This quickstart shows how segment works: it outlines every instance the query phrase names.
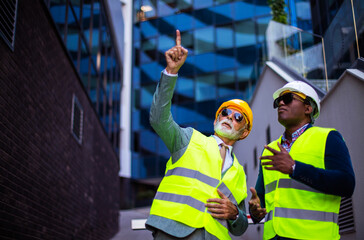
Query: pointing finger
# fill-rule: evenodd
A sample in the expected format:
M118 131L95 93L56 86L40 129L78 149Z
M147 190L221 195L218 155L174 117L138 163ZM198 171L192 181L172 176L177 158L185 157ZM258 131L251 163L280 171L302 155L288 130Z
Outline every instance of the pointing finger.
M176 45L179 46L181 45L181 40L180 31L178 30L176 30Z

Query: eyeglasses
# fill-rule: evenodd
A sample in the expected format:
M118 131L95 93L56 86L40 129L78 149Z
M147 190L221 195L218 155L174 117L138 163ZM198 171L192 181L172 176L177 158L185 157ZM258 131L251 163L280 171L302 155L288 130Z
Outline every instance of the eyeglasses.
M234 116L235 120L239 123L244 119L244 115L240 113L236 112L235 111ZM222 116L226 117L227 116L231 115L232 111L231 109L225 108L221 111Z
M309 101L305 99L305 100L296 95L292 93L287 93L275 99L273 103L273 107L276 108L279 106L279 103L282 99L285 105L286 105L290 104L293 100L294 99L298 100L306 104L309 104Z

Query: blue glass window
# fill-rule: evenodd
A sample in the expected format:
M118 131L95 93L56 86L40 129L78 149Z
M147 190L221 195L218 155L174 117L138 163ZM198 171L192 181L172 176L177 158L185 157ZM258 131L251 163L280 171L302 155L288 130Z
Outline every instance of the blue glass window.
M266 30L268 26L269 22L271 19L271 17L262 17L264 18L259 18L255 21L257 21L258 28L258 32L257 36L258 38L258 42L265 42L265 36Z
M184 31L192 29L194 25L194 19L191 15L190 13L179 13L181 14L177 14L176 17L175 28L181 30L179 31Z
M236 47L246 46L251 45L256 45L255 26L253 21L243 21L238 23L237 22L235 29L235 41Z
M217 51L216 56L216 69L219 70L224 70L234 68L236 65L236 63L233 49L225 49L227 50L223 50Z
M145 21L140 23L140 28L141 34L143 38L149 38L157 35L158 31L157 30L157 20L153 19L154 20Z
M213 0L194 0L194 9L205 8L213 5Z
M215 23L218 24L224 24L232 22L233 18L233 4L225 4L223 5L217 6L211 9L214 13L215 11Z
M263 6L265 5L256 5L255 8L255 14L256 16L265 15L271 15L271 10L267 3L266 4L268 5Z
M232 25L224 25L226 26L222 26L216 27L216 45L217 49L230 48L232 48L234 44L234 37Z
M214 22L214 12L213 12L209 9L202 9L200 10L194 11L195 24L195 28L199 28L209 26L213 24Z
M175 34L176 28L175 23L176 25L176 17L175 15L171 15L159 19L158 26L159 34L164 34L168 35Z
M196 77L196 94L195 92L196 101L203 101L207 100L216 99L216 86L215 75L213 74L207 74L209 75L205 75Z
M145 63L153 61L157 60L156 59L156 40L157 39L154 38L150 39L142 41L141 45L140 58L140 63Z
M206 52L210 52L214 50L214 28L212 27L206 27L208 28L199 29L195 30L194 34L195 46L195 54L205 53Z
M235 20L238 20L249 19L253 17L254 17L255 7L253 3L243 2L236 2L235 5L235 12L236 10L235 16Z
M195 56L194 62L195 66L195 70L197 74L204 73L212 72L216 70L215 65L215 53L206 53L208 54L196 55Z
M213 122L215 118L215 114L217 109L216 106L216 100L214 99L212 100L204 101L196 103L196 111L198 115L195 120L198 124L199 128L197 129L202 131L205 128L201 126L201 123L205 124L206 130L210 132L213 131Z
M143 86L146 83L154 82L158 81L160 76L160 72L162 71L165 66L163 67L156 62L152 62L150 63L141 65L141 82Z
M181 125L188 125L192 122L195 121L196 115L198 114L194 109L194 104L192 103L184 103L186 104L173 105L173 111L174 109L173 116L174 118L177 123Z
M181 10L185 10L193 8L192 7L192 0L177 0L177 9Z
M180 103L188 101L193 101L194 99L194 82L192 78L189 78L183 77L182 76L178 78L176 90L175 92L178 94L178 100Z
M176 12L175 4L175 0L159 0L157 1L158 7L158 16L164 16L171 15Z
M155 92L156 86L155 84L150 84L152 85L145 86L141 88L141 92L140 97L141 97L140 102L141 107L144 108L149 108L151 105L154 92Z
M167 50L175 46L175 36L169 35L160 35L158 39L158 50L162 52L163 53ZM184 38L181 39L185 40ZM185 42L184 40L183 42ZM182 44L183 46L183 43Z
M233 96L235 93L236 86L235 85L235 71L231 70L233 71L229 71L221 72L218 74L218 93L219 97Z

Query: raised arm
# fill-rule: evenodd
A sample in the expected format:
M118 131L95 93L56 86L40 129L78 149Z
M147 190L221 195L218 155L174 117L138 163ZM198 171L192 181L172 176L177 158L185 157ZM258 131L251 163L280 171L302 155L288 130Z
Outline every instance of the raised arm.
M174 89L177 79L177 75L174 76L168 75L169 74L177 74L179 70L184 63L187 57L187 50L181 46L181 38L180 33L177 29L176 34L176 45L165 52L167 66L165 70L168 73L167 75L163 73L159 83L154 94L150 112L150 124L166 145L169 150L172 154L181 149L188 144L191 130L187 130L180 127L173 119L171 112L171 100L173 96Z

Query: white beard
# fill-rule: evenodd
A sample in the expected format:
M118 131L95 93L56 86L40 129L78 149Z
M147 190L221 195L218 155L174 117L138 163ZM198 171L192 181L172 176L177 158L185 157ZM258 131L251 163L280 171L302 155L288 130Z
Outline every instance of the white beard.
M214 126L214 130L219 136L227 138L231 140L238 140L241 136L241 135L245 128L242 128L242 129L238 131L234 129L234 126L232 121L228 119L225 119L220 122L217 118L217 120ZM230 127L230 129L226 126L222 124L225 123L229 125Z

